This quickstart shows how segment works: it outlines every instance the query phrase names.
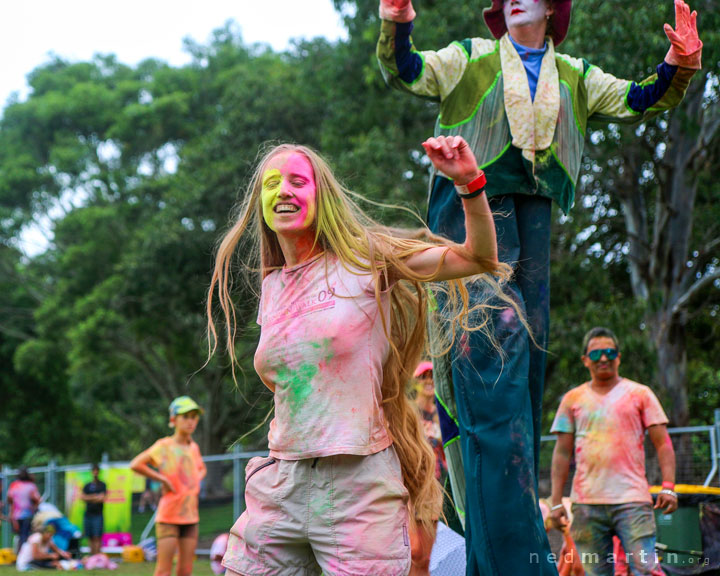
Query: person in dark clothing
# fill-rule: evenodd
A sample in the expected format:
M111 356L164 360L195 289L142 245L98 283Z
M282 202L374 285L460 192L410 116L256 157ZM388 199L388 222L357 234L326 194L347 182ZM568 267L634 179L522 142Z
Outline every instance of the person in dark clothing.
M99 468L97 464L93 464L92 470L93 480L83 487L83 492L81 499L86 502L86 509L84 519L84 524L85 534L89 541L91 556L100 553L101 547L101 542L104 529L103 516L103 506L107 492L107 488L105 483L99 480Z

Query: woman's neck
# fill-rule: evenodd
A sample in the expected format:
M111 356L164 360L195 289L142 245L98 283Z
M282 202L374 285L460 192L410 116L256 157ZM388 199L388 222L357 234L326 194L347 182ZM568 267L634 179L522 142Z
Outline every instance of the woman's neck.
M291 237L278 235L278 239L285 261L285 266L291 268L313 257L322 252L321 246L316 241L314 230L306 234Z

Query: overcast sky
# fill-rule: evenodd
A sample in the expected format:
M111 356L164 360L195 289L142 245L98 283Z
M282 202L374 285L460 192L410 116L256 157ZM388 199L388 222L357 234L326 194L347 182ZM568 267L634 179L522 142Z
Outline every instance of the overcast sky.
M331 0L122 0L17 0L4 3L0 20L0 59L2 66L0 77L0 105L4 106L11 93L16 90L23 98L27 94L26 75L36 67L48 60L48 54L53 53L72 61L90 60L95 53L116 54L121 62L132 65L148 57L156 57L178 66L190 61L182 49L182 39L188 36L201 43L206 43L212 30L221 26L230 18L240 25L245 43L266 42L278 51L285 48L291 38L324 36L332 40L346 35Z
M179 67L191 60L183 50L183 39L189 37L202 44L206 44L212 31L220 27L228 20L234 20L240 26L244 42L248 44L260 42L269 44L277 51L287 47L291 39L324 36L331 40L347 37L339 16L330 0L122 0L16 0L4 3L0 20L0 108L4 108L11 93L18 92L23 100L27 95L26 75L38 66L48 61L51 53L70 61L88 61L96 54L115 54L122 63L133 65L149 57L158 58ZM46 220L25 230L19 247L31 256L47 248L50 223Z

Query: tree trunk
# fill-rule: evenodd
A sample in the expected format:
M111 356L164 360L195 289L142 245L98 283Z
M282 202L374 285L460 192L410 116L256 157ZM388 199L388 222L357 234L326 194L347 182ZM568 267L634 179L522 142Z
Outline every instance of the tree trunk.
M659 182L655 197L654 218L652 236L648 229L647 208L641 192L621 194L621 198L630 248L629 266L635 299L646 300L648 308L646 318L657 351L659 387L667 394L670 404L666 407L672 426L687 426L689 421L688 399L686 378L687 366L686 332L687 314L684 308L695 270L686 263L692 260L689 248L692 226L692 217L698 183L697 171L694 166L701 145L699 125L703 123L703 82L695 81L689 88L681 110L676 111L670 120L668 145L661 161L654 163ZM635 182L640 178L642 162L632 156L625 159L626 177Z
M684 318L678 321L673 319L672 312L666 310L655 315L652 330L658 354L658 381L661 389L665 390L670 401L664 407L672 427L683 427L689 425L689 409L686 378L687 370L686 323ZM698 482L693 477L692 437L688 434L673 435L672 440L676 458L676 482L692 484Z
M687 358L685 321L672 321L672 314L665 310L653 315L651 329L658 354L658 381L661 388L666 392L669 399L669 405L665 406L672 426L678 427L687 426L689 422L688 398L686 384Z

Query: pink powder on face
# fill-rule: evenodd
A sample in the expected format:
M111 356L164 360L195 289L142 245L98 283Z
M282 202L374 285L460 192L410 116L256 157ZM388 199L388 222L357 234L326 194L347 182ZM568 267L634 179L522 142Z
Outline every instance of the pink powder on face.
M313 168L307 157L298 152L286 152L277 155L269 160L262 177L261 199L264 219L269 227L277 233L295 234L310 229L314 223L316 211L316 185Z

